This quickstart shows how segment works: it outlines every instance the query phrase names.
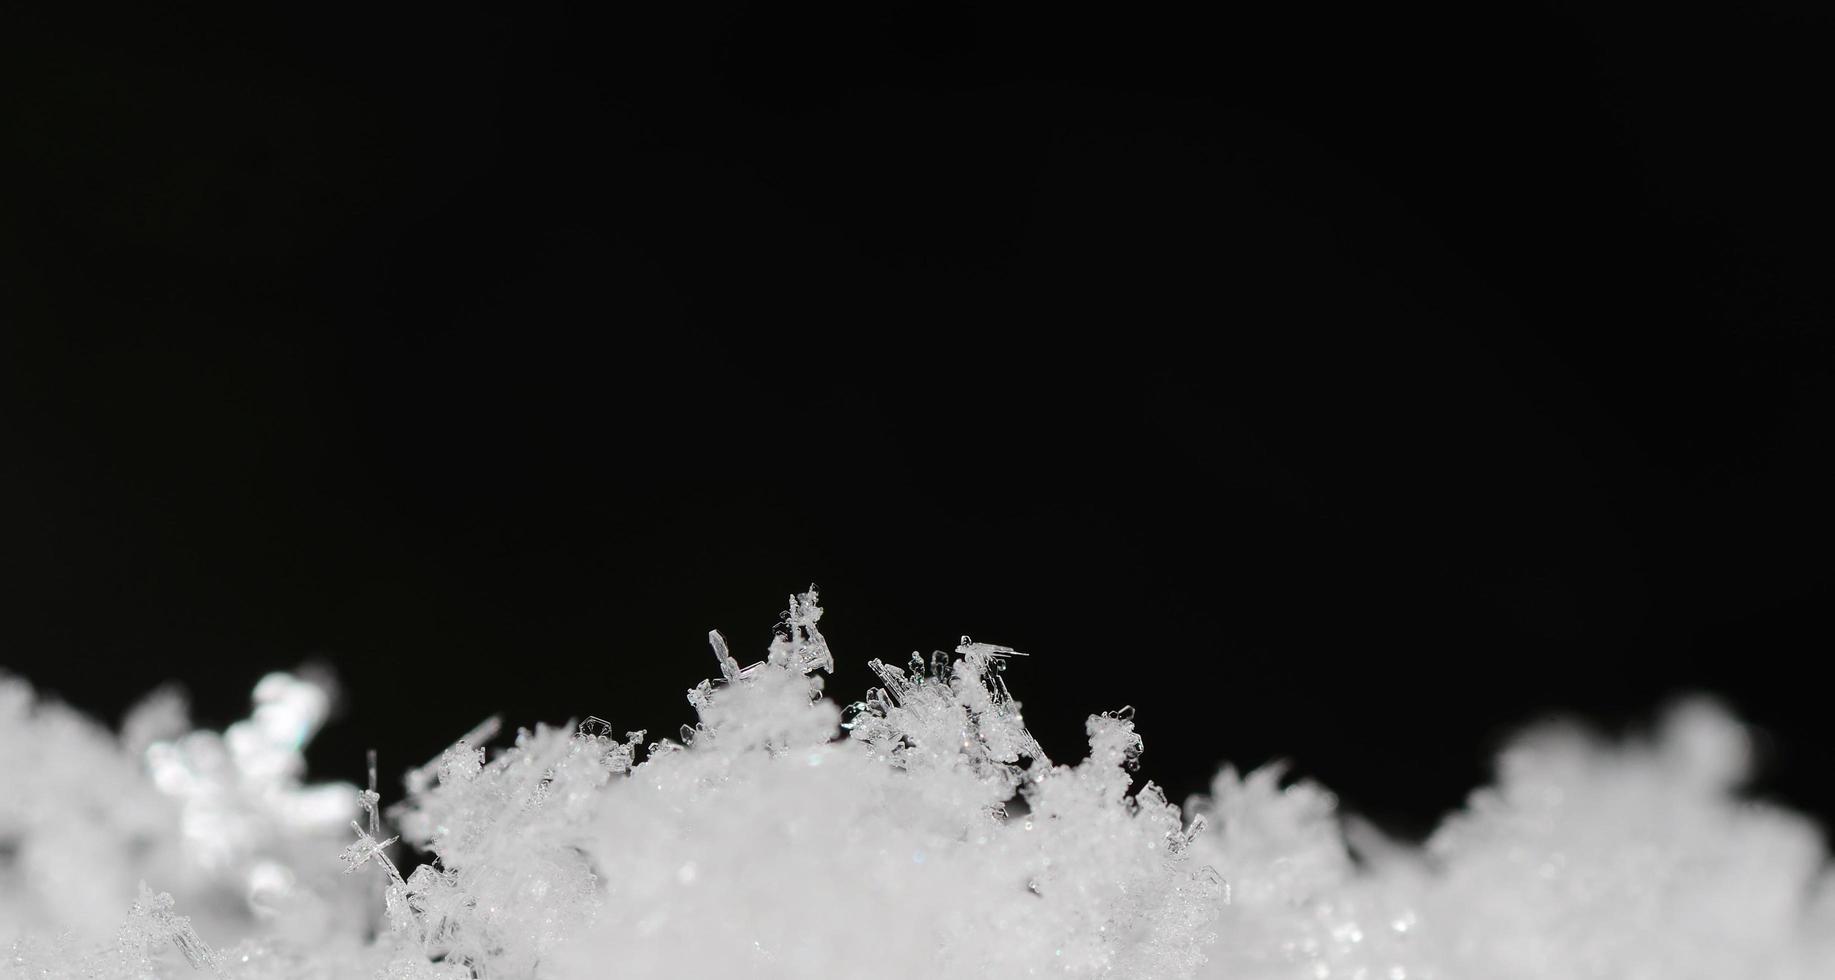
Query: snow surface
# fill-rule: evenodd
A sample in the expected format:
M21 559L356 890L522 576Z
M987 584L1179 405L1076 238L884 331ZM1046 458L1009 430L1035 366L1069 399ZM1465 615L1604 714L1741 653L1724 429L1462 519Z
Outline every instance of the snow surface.
M220 733L191 730L179 695L156 692L114 733L9 677L0 683L0 980L214 976L244 980L328 978L991 978L1028 977L1563 980L1835 977L1835 887L1818 830L1801 817L1740 798L1751 748L1741 724L1708 701L1676 705L1652 737L1615 745L1570 724L1527 731L1501 754L1496 785L1479 790L1422 847L1394 841L1338 813L1328 791L1268 767L1244 775L1228 768L1182 811L1151 784L1129 794L1143 743L1127 710L1088 719L1089 756L1071 765L1046 759L1000 675L1011 649L964 639L954 655L869 666L881 685L845 709L822 697L823 674L835 670L814 591L794 597L764 661L741 668L718 633L710 634L719 674L687 693L698 720L672 741L617 734L605 721L521 730L499 748L494 718L403 779L406 796L305 780L302 748L327 717L327 684L279 673L260 681L251 717ZM404 877L404 844L432 857Z

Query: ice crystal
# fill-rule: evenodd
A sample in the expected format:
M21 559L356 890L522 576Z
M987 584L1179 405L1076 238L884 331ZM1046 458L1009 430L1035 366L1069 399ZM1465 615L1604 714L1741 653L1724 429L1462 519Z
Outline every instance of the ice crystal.
M878 684L845 710L824 696L824 676L836 670L814 591L793 597L762 660L742 667L719 632L709 634L716 675L687 692L696 719L675 738L651 741L601 720L520 729L503 744L493 717L393 786L372 772L369 788L306 782L300 748L327 715L329 689L310 675L270 675L257 687L253 714L221 733L191 732L178 694L157 692L115 734L0 677L0 980L212 976L240 980L567 980L682 977L845 978L1011 977L1576 980L1614 978L1807 980L1835 975L1835 888L1816 829L1799 817L1740 797L1751 754L1744 728L1708 701L1679 704L1652 736L1614 744L1575 725L1548 725L1520 736L1500 757L1497 777L1421 847L1394 841L1338 811L1330 793L1274 767L1219 774L1210 793L1181 810L1150 782L1131 792L1145 746L1129 708L1090 717L1083 760L1058 764L1040 749L1002 675L1017 650L964 638L953 653L866 665Z

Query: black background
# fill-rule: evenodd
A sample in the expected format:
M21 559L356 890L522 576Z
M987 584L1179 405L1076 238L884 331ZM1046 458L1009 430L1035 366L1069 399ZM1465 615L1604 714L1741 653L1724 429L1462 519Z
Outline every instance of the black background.
M370 746L395 770L423 760L489 712L519 723L592 715L666 734L691 716L680 694L715 667L701 637L714 626L756 656L788 591L820 583L844 702L867 687L866 659L951 647L963 632L1032 652L1008 674L1048 752L1079 758L1083 716L1132 702L1148 744L1142 772L1181 795L1204 787L1216 763L1286 757L1390 828L1417 833L1481 779L1498 737L1555 708L1620 726L1684 690L1715 690L1769 733L1765 793L1834 817L1827 688L1810 683L1829 643L1830 223L1830 17L1824 5L1440 5L1068 6L1060 4L454 4L418 11L288 4L6 14L0 354L0 662L105 718L162 679L183 680L206 722L238 717L259 674L316 657L347 685L344 715L312 749L317 773L354 779Z

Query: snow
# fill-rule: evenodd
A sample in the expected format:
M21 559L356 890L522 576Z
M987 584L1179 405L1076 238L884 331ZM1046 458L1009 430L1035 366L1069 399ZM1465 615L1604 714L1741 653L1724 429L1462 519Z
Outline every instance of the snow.
M1745 728L1711 701L1677 704L1654 735L1613 743L1571 723L1523 733L1500 755L1496 785L1480 789L1422 846L1392 840L1339 812L1329 791L1271 768L1221 771L1208 795L1179 808L1150 783L1129 793L1144 746L1130 709L1090 717L1087 758L1066 765L1046 758L1001 676L1013 649L963 638L954 655L867 665L880 685L845 709L823 696L823 676L837 670L815 590L793 597L764 659L742 668L719 633L709 634L717 675L687 693L696 718L675 740L650 741L601 721L520 729L502 746L491 718L402 780L406 793L308 781L300 751L329 713L329 686L311 677L273 673L257 686L252 716L220 733L190 730L182 697L159 691L115 733L38 695L21 679L0 682L0 978L323 978L1032 977L1556 980L1735 977L1798 980L1835 976L1835 888L1818 829L1801 817L1741 797L1752 754ZM429 859L403 876L409 846Z

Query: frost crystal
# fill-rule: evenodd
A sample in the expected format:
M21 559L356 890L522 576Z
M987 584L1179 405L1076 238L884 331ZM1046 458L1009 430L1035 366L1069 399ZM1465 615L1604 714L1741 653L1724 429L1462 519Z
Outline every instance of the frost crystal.
M301 748L328 713L328 687L306 676L272 674L257 687L253 715L222 733L189 732L182 697L160 691L115 734L0 677L0 980L217 976L233 980L702 978L1008 977L1578 980L1592 978L1807 980L1835 976L1835 887L1817 831L1801 818L1738 798L1751 753L1743 727L1707 701L1676 706L1653 737L1613 745L1573 725L1525 733L1501 757L1497 777L1421 847L1393 841L1338 811L1330 793L1270 766L1243 775L1227 767L1184 815L1151 782L1130 793L1144 745L1129 708L1089 718L1085 759L1064 765L1046 757L1001 677L1013 649L963 638L954 653L867 664L878 685L844 710L821 695L834 666L815 591L793 597L762 660L742 667L719 632L709 634L717 674L687 693L697 719L675 740L645 741L602 720L520 730L504 745L493 717L405 776L399 799L372 775L369 788L305 783Z

